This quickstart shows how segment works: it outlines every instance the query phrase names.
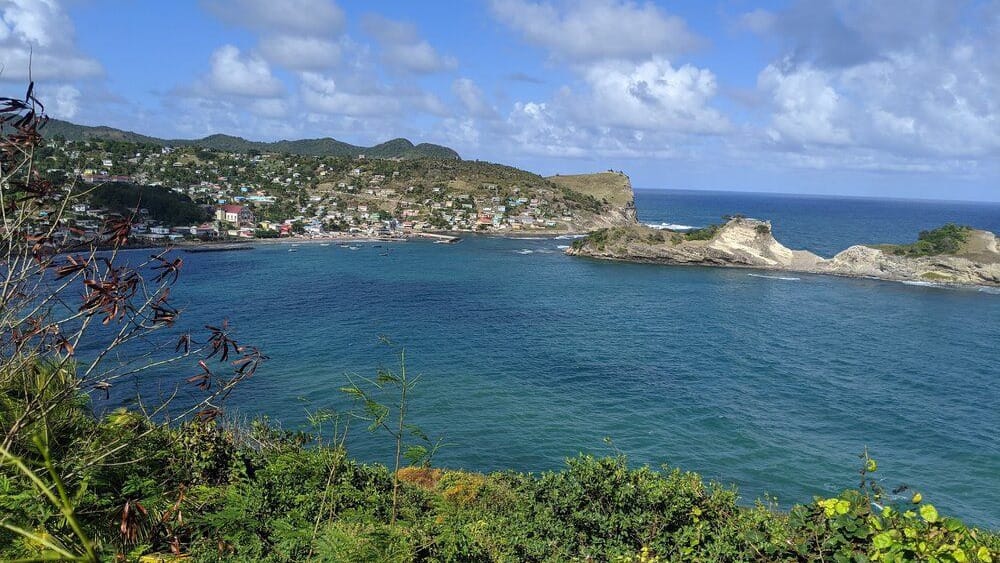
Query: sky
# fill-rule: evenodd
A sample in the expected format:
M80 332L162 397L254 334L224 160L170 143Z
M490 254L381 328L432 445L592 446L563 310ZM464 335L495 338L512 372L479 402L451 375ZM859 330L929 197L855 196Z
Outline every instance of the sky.
M1000 198L1000 0L791 0L787 1L477 0L374 1L319 0L0 0L0 95L18 96L31 75L50 115L89 125L107 125L165 138L193 138L220 132L257 140L329 137L364 146L399 137L451 146L465 158L510 164L543 174L624 170L637 188L699 189L990 201Z

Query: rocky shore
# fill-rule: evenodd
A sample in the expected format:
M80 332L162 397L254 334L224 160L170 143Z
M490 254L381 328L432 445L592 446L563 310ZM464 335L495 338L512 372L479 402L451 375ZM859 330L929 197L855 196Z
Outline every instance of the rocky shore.
M1000 286L1000 246L994 233L971 229L963 234L963 243L952 252L918 256L898 251L900 247L856 245L848 248L828 260L808 251L788 249L774 238L770 222L745 218L732 218L722 226L695 234L655 229L640 225L603 229L577 241L572 247L566 250L567 254L592 258L633 262L746 268L881 279L885 280L970 285Z

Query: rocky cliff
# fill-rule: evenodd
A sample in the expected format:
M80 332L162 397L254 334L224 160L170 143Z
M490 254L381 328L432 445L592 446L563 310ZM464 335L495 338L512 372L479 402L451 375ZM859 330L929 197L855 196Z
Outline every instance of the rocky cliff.
M590 174L552 176L545 179L566 191L591 197L602 205L601 211L590 216L583 217L573 225L573 230L586 231L619 226L630 226L638 224L633 189L628 176L621 172L608 171Z
M969 230L962 244L954 252L922 256L907 255L895 247L852 246L830 259L824 259L807 251L789 249L774 239L770 222L743 218L735 218L720 226L689 233L658 230L639 225L604 229L593 233L567 250L567 254L602 259L641 262L753 268L907 281L1000 286L1000 252L996 235L987 231Z

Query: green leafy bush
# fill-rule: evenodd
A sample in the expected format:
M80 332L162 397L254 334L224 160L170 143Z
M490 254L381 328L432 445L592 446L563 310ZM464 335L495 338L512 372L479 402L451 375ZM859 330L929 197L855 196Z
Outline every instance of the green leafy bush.
M722 225L717 224L713 224L702 228L691 230L684 234L685 239L690 241L709 240L714 237L717 232L721 229Z
M949 223L939 228L920 232L916 242L905 245L894 245L889 247L892 253L896 255L917 257L944 254L953 254L959 251L967 240L973 228Z

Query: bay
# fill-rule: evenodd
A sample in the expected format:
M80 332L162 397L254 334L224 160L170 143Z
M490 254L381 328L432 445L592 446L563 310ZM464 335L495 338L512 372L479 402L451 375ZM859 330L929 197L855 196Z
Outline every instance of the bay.
M859 453L866 447L880 463L879 475L888 489L907 483L944 511L980 525L1000 528L1000 346L1000 295L974 289L946 289L887 282L794 274L763 277L744 270L607 263L564 256L569 239L517 239L470 236L456 246L414 242L392 244L390 255L368 243L353 251L333 245L259 245L251 252L186 254L183 281L172 293L189 327L230 319L241 340L261 346L272 359L230 398L229 407L247 416L266 414L287 428L303 428L307 409L350 407L340 390L348 373L367 375L394 362L393 351L378 343L384 335L406 349L408 369L423 376L411 403L411 420L447 442L434 464L479 471L508 469L538 471L560 468L565 458L583 451L600 455L626 454L634 464L671 464L738 487L745 501L773 494L784 507L856 485ZM638 191L640 221L703 226L733 212L773 220L776 237L787 246L829 255L857 242L910 242L919 231L952 221L1000 232L1000 205L990 204L675 191ZM362 460L389 461L391 443L366 434L358 423L347 444L351 454Z

